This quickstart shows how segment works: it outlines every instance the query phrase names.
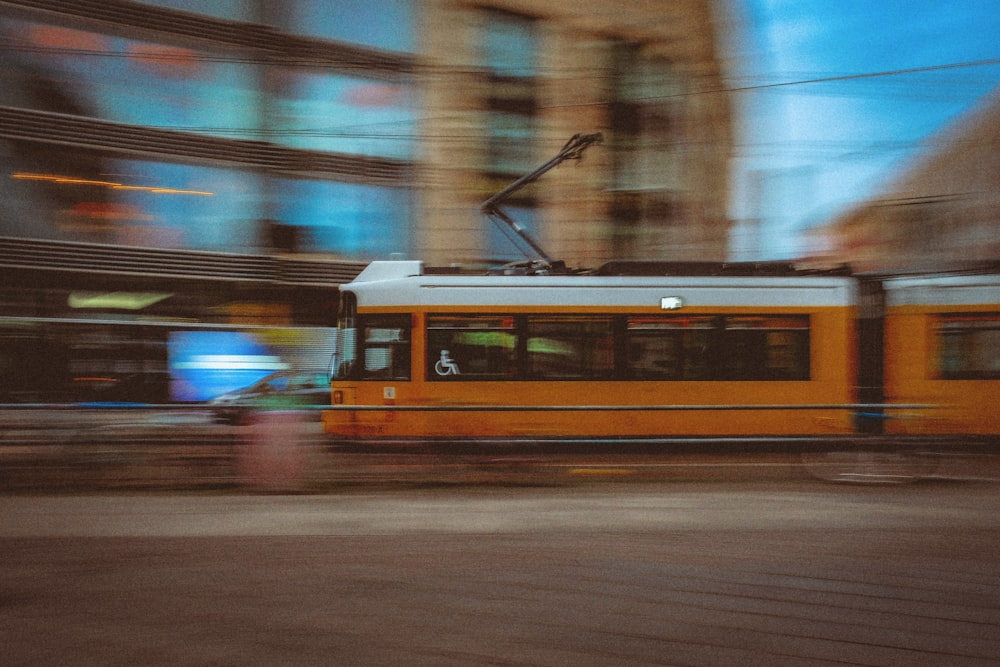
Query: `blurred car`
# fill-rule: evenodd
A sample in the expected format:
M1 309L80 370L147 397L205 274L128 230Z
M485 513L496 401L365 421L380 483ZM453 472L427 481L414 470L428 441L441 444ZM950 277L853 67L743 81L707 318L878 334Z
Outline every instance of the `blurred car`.
M330 386L328 377L323 372L286 370L270 374L246 387L222 394L209 401L216 420L224 423L235 424L245 423L250 414L258 410L279 409L293 410L311 406L330 404Z

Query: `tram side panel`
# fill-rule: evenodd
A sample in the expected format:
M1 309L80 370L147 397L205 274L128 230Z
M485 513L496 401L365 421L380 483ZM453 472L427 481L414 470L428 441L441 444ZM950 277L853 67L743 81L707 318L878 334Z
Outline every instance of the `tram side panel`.
M374 365L334 384L334 400L344 407L325 415L326 429L337 437L362 438L472 438L736 436L837 434L851 432L851 411L835 407L854 403L854 307L846 298L835 304L810 305L807 297L792 305L755 306L747 288L739 296L744 305L706 305L687 308L682 315L599 299L590 304L559 308L530 306L513 291L493 303L483 291L476 303L454 303L440 286L435 292L436 303L365 305L365 295L359 296L359 364ZM715 345L687 368L677 366L679 353L694 357L698 343L713 340ZM805 353L804 368L785 378L778 375L794 365L787 357ZM375 333L381 324L408 325L409 330ZM637 370L633 363L644 355L665 367L652 362ZM381 341L409 340L404 362L401 345ZM393 405L420 409L394 411ZM368 409L348 410L351 404Z
M969 275L894 279L886 282L887 308L885 339L886 391L889 402L932 407L900 411L899 418L887 420L887 431L894 433L929 434L960 434L996 436L1000 433L1000 339L1000 275Z
M827 434L846 433L852 429L850 410L834 407L852 403L851 315L845 310L811 313L809 377L801 380L634 380L597 379L479 380L472 377L459 350L447 349L453 372L442 366L441 350L427 344L428 336L422 326L414 329L409 374L394 374L335 385L345 403L368 407L387 406L388 410L361 410L345 415L350 419L328 424L333 431L360 437L627 437ZM395 411L392 406L417 407L427 411ZM417 314L413 320L426 323L428 314ZM600 410L600 406L612 406L613 410Z
M581 379L556 376L566 369L548 367L545 379L490 381L463 380L463 375L438 376L439 349L429 339L421 387L415 389L424 404L438 406L477 404L502 407L505 411L477 414L472 424L468 414L428 414L422 426L429 435L442 436L461 432L482 436L554 437L645 437L841 433L851 430L849 411L808 406L844 405L851 402L853 363L850 357L851 317L846 309L768 313L772 320L807 317L811 327L801 379L703 379L705 370L687 358L688 367L624 379ZM590 347L608 351L619 348L618 374L635 360L634 339L617 344L613 336L608 341L587 340ZM779 367L789 365L778 356L795 354L776 345L765 352L757 351L757 356L771 355L770 361ZM729 321L758 320L768 315L743 309ZM787 336L785 331L753 332L749 336L757 340ZM614 316L621 321L649 320L654 323L660 316ZM527 348L553 342L530 337L524 344ZM670 363L678 363L673 353L680 343L663 352ZM460 353L448 349L460 370L465 365ZM606 317L599 313L574 324L583 328L587 320L600 321ZM528 349L528 356L536 362L544 351ZM729 372L751 373L755 370L729 368ZM542 410L514 409L525 406L539 406ZM750 351L729 349L731 356ZM573 410L546 410L560 405ZM713 309L712 321L719 317L719 309ZM664 375L689 376L665 380ZM693 312L689 319L703 317ZM539 314L548 321L559 320Z

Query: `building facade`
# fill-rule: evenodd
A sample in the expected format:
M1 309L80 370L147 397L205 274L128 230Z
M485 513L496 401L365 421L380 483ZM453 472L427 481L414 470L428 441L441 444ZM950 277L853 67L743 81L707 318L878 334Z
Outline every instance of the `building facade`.
M929 141L929 147L901 177L887 187L884 193L815 232L814 236L832 260L849 264L860 270L890 271L909 270L942 270L1000 260L1000 90L996 90L971 112Z
M29 0L0 2L0 143L5 165L0 202L0 235L7 237L248 254L295 253L356 262L397 255L444 262L503 257L513 252L477 212L480 201L549 157L573 133L601 131L607 141L576 168L564 168L510 204L552 252L574 263L591 264L609 257L722 258L728 229L725 211L731 121L716 52L715 7L710 2L582 3L450 0L218 1Z
M609 258L724 259L729 226L724 209L729 186L727 166L732 144L731 115L717 54L716 6L708 2L613 3L591 0L580 3L504 1L483 5L451 0L426 3L421 19L423 156L419 169L423 182L417 241L418 255L441 261L478 257L503 258L511 252L503 237L484 227L476 206L515 178L544 162L574 133L601 131L606 144L590 151L580 163L559 168L513 202L519 222L524 222L550 252L574 265L591 266Z
M200 326L217 376L275 346L309 358L289 341L312 339L300 330L329 328L334 323L338 288L371 260L405 256L439 264L525 259L517 246L479 212L482 201L547 160L574 134L601 132L604 143L513 196L504 209L554 257L576 267L590 267L612 258L723 260L729 227L725 212L733 122L718 57L720 4L713 0L660 0L637 3L537 0L0 0L0 387L1 401L87 399L83 386L111 386L155 402L197 397L170 365L171 349ZM267 328L252 345L238 335L248 327ZM237 346L221 355L218 340Z

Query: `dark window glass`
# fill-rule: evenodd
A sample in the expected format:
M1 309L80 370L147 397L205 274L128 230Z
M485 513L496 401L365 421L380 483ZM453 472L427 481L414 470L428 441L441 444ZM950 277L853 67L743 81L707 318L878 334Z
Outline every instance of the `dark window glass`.
M474 316L435 315L428 318L426 361L429 380L497 380L508 379L553 380L608 380L619 377L635 380L684 381L801 381L810 379L810 316L632 316L625 318L598 317L582 315Z
M712 380L709 359L711 337L715 318L707 316L690 317L629 317L627 332L628 375L633 379L664 380Z
M724 360L723 379L742 380L806 380L810 378L809 321L807 316L771 317L726 317L722 354Z
M950 315L937 318L936 331L938 340L937 351L937 365L938 377L945 379L1000 379L1000 313L969 315Z
M392 315L370 316L364 318L362 330L363 346L363 367L361 371L361 379L374 380L410 380L410 315L406 315Z
M528 319L526 340L527 370L531 379L606 379L612 377L614 372L614 351L612 322L610 318L533 316Z
M432 316L428 318L427 349L427 375L429 380L500 380L513 378L517 373L516 358L517 339L514 317L442 316Z
M628 378L643 380L732 380L755 381L780 380L809 380L810 374L809 317L805 316L776 317L772 316L665 316L661 317L632 317L628 319L626 343Z

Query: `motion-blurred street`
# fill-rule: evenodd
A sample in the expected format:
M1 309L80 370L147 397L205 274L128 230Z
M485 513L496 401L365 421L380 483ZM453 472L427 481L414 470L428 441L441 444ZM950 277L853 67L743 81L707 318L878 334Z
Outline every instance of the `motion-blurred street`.
M151 665L215 664L488 665L991 665L1000 655L999 502L995 483L942 481L886 486L852 486L788 480L753 482L589 485L557 488L481 488L354 492L320 495L173 494L32 495L0 497L0 632L6 664Z
M726 443L627 443L623 442L475 443L459 441L428 446L414 442L383 446L342 446L323 433L316 413L258 413L239 425L217 423L205 408L179 406L177 410L124 408L0 410L0 493L81 493L135 491L177 492L328 493L350 489L502 486L555 488L585 484L705 481L802 481L844 468L853 472L849 481L871 482L932 480L973 481L1000 481L1000 458L995 443L979 443L973 438L947 439L933 447L910 447L906 462L868 458L860 448L844 453L847 459L818 460L802 455L808 449L800 443L766 440Z

